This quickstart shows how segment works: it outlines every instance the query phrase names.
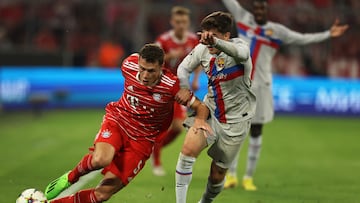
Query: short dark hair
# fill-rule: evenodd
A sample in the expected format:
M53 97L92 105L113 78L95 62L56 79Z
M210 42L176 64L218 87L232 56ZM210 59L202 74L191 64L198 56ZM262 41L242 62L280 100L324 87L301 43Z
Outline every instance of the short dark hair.
M146 62L153 63L159 62L157 63L161 66L164 62L164 52L162 48L161 48L156 44L145 44L141 49L139 53L140 57L146 60Z
M231 14L229 13L218 11L210 14L203 19L201 23L201 28L204 30L208 30L215 29L221 33L226 34L224 33L231 32L233 24L233 19Z
M171 13L172 17L174 15L188 15L189 17L190 13L190 10L187 8L180 6L175 6L171 9Z

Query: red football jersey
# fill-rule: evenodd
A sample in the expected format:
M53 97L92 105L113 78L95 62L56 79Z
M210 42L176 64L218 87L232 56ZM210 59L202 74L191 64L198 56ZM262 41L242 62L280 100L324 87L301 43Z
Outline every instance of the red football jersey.
M171 30L162 34L157 38L156 43L163 48L163 49L166 54L170 52L171 50L182 49L184 52L183 56L179 58L168 60L170 61L165 61L165 67L170 69L172 73L176 75L178 66L181 62L186 56L199 42L199 40L196 34L189 32L187 33L185 38L181 41L176 38L173 31Z
M139 54L134 54L125 59L121 67L123 76L125 78L124 91L122 96L119 101L109 103L106 109L107 112L105 118L117 122L120 127L126 132L128 136L134 139L146 139L154 141L159 134L161 132L167 129L171 123L171 119L173 115L173 108L176 94L180 88L178 78L169 71L164 69L159 83L155 86L151 87L143 85L139 80L138 64Z

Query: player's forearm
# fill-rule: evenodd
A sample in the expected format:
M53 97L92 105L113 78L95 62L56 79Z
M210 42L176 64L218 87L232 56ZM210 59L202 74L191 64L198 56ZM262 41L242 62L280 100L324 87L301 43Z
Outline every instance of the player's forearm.
M194 74L193 81L196 82L198 81L201 71L202 68L199 66L199 67L195 69Z
M293 39L291 40L290 40L289 44L305 45L308 44L320 42L330 38L330 31L323 31L325 32L315 33L305 33L307 34L296 33L293 35Z
M227 41L216 38L215 37L215 42L214 47L222 51L226 54L232 57L237 61L238 61L242 62L247 60L249 57L249 48L246 46L241 46L237 44Z
M197 67L194 71L194 76L198 77L200 75L202 68L200 65L199 67Z
M325 31L321 33L308 34L304 34L308 36L306 38L309 40L304 40L305 42L305 44L314 43L320 42L326 40L330 38L330 31Z
M206 105L196 98L194 102L190 105L190 109L191 107L196 113L196 118L198 119L207 120L207 119L209 115L209 110Z
M181 63L178 68L177 73L178 78L180 82L180 87L183 88L190 89L190 84L189 80L191 72L192 71L190 71L186 69L184 64L182 63Z

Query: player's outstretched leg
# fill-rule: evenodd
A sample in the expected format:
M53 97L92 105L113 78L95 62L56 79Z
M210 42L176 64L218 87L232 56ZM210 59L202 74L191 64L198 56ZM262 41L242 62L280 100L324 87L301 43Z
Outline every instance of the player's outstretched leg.
M102 181L100 183L95 189L91 189L83 190L78 192L73 195L65 197L59 199L51 200L50 203L75 203L73 202L80 203L100 203L108 200L114 194L124 187L120 179L110 172L107 172L104 177Z
M56 197L63 191L68 188L71 184L76 183L79 178L79 177L88 173L93 170L92 160L93 154L86 154L73 170L64 174L58 178L53 181L46 187L45 192L47 199L52 199Z
M77 182L80 177L90 172L104 167L110 164L113 158L115 153L115 149L111 144L105 143L100 142L95 144L95 152L85 155L81 160L74 169L53 181L47 186L45 190L45 194L48 200L52 199L56 197L63 191L69 187L73 183Z
M248 156L246 172L243 178L243 182L242 184L245 190L250 191L256 191L257 189L253 182L253 178L252 178L256 168L258 160L260 156L260 153L262 141L262 135L261 137L262 131L262 124L252 124L251 127L251 136L249 142L248 152Z
M187 191L192 178L192 174L193 166L196 160L196 158L200 153L207 145L206 139L204 135L202 130L196 129L191 127L187 133L184 142L183 147L181 152L177 163L175 176L176 182L176 203L186 203Z
M216 165L217 164L213 161L211 165L210 173L207 184L205 193L203 194L202 198L199 203L209 203L213 202L214 198L223 190L225 176L227 169L224 169Z

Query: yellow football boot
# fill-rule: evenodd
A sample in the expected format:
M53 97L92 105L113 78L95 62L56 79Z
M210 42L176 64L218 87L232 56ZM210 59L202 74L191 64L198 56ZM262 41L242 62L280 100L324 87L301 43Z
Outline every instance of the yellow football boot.
M258 188L254 185L253 180L251 177L244 177L243 180L242 184L243 188L247 191L256 191L257 189Z
M238 183L238 180L236 176L234 175L232 175L228 173L227 172L224 185L224 189L232 188L237 187Z

